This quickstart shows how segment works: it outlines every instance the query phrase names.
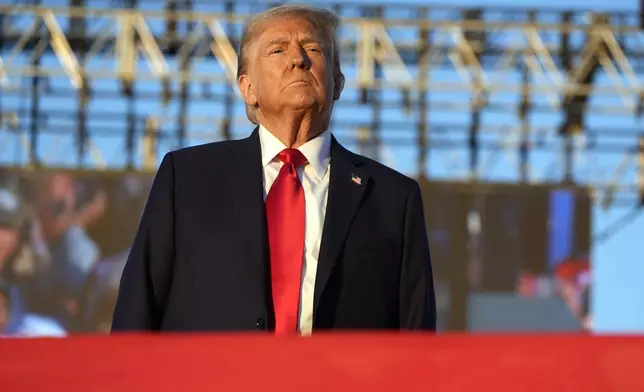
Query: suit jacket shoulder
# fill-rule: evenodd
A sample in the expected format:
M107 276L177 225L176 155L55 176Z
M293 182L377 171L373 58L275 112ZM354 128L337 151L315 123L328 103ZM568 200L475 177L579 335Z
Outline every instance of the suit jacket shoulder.
M254 139L256 132L252 133L248 138L213 142L184 148L170 152L173 164L177 188L186 187L185 181L207 181L213 183L218 183L222 180L240 172L247 172L255 168L259 170L262 166L256 166L261 163L259 142Z
M411 192L415 191L419 186L417 181L373 159L357 154L345 149L345 152L350 159L366 173L368 173L372 182L380 189L387 189L388 193L407 195Z
M187 164L192 165L206 162L210 164L214 161L218 161L226 158L225 154L226 154L237 149L247 141L247 137L246 139L230 140L213 142L199 145L182 148L168 153L172 155L173 160L176 165L182 166Z

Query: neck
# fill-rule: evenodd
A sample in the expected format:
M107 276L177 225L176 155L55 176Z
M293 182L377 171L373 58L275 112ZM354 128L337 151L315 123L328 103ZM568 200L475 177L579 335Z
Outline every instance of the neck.
M297 148L318 136L325 131L328 126L329 121L322 119L316 118L308 113L282 113L277 116L268 116L258 113L258 119L260 123L276 137L288 148Z

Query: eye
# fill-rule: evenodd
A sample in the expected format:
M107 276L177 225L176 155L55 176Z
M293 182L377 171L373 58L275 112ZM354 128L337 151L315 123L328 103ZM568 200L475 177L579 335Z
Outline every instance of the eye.
M313 47L311 47L307 49L308 51L315 52L321 52L320 49Z
M283 50L281 49L275 49L270 52L271 56L273 54L278 54L283 52Z

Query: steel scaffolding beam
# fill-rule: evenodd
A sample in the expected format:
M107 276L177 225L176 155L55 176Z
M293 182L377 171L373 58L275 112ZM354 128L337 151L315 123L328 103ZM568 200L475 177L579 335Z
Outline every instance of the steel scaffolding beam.
M495 180L495 171L511 164L517 171L510 180L527 183L560 181L591 186L608 195L634 200L638 190L636 168L640 152L644 45L637 15L479 9L446 9L422 7L345 5L332 7L344 18L340 39L343 68L347 76L347 86L332 123L332 130L346 143L384 160L398 148L412 148L418 176L433 177L441 164L451 177L466 180ZM250 128L234 86L240 25L261 5L229 2L203 10L194 9L191 1L159 11L100 8L105 2L88 0L85 7L0 6L0 165L25 166L70 166L92 170L119 169L154 170L161 154L177 147L247 134Z

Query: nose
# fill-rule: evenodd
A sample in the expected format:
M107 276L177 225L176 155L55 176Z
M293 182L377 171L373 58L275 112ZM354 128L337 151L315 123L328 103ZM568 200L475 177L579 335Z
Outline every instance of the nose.
M292 64L294 68L298 68L309 69L311 65L311 62L304 48L299 48L294 51L294 52L292 60Z

